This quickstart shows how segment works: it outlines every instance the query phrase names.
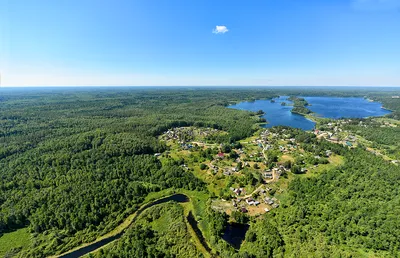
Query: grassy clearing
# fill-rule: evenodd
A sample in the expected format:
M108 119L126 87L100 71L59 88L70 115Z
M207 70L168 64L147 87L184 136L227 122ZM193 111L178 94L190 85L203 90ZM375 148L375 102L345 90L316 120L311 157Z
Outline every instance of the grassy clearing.
M332 169L341 165L344 164L344 159L342 156L338 155L333 155L328 158L329 162L328 164L319 164L318 167L314 167L314 166L309 167L309 171L305 174L299 176L311 177L316 176L323 172L323 171Z
M380 117L382 118L376 118L373 120L380 122L386 122L397 125L400 125L400 121L398 120L393 119L384 117Z
M27 228L23 228L18 230L11 232L3 234L0 238L0 257L4 257L6 253L13 249L17 250L18 249L23 250L21 249L25 249L30 245L31 241L31 237L29 232Z
M282 162L289 161L294 162L295 160L293 157L287 154L285 154L281 156L280 161Z

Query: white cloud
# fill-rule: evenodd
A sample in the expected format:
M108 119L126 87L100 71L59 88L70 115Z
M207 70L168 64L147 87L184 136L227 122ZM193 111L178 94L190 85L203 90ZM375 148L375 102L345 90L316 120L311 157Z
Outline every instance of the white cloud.
M227 27L222 25L220 26L217 25L213 31L211 31L215 34L223 34L229 31Z

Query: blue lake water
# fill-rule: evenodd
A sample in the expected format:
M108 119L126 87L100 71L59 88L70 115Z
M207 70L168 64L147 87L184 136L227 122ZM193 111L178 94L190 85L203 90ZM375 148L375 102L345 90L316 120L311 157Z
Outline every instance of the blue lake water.
M308 108L322 117L335 119L342 118L363 118L377 116L383 116L390 113L392 112L382 108L382 104L378 102L371 102L363 98L357 98L353 97L349 98L333 97L304 97L309 104Z
M362 118L374 116L382 116L392 112L382 108L382 104L377 102L370 102L363 98L350 98L328 97L304 97L311 106L307 106L311 111L315 112L317 116L336 119L341 118ZM305 130L312 130L316 126L314 122L300 115L291 113L292 106L282 106L281 103L284 102L288 104L292 104L292 102L288 100L288 96L283 96L274 99L276 103L273 103L269 100L257 100L253 102L243 102L229 106L229 108L252 111L262 110L266 113L263 117L269 123L263 126L267 128L280 125L288 126Z

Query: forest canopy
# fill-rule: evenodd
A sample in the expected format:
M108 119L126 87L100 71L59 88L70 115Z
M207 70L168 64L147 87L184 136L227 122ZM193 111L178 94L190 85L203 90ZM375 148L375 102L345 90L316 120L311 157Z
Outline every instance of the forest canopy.
M271 99L280 95L293 96L349 96L368 97L380 101L394 112L387 117L399 119L400 103L392 98L393 90L332 89L266 88L257 87L232 89L222 88L132 88L32 89L26 90L0 89L0 236L26 227L33 240L28 249L14 251L21 257L43 257L64 252L84 243L89 242L111 231L141 206L149 194L168 189L184 189L209 195L206 183L183 166L185 160L161 162L155 154L168 152L168 146L157 137L171 128L189 126L218 129L227 132L215 139L222 146L221 150L232 158L237 158L230 147L240 146L239 140L252 136L259 128L262 111L252 112L230 109L226 106L245 100ZM296 255L306 256L359 255L359 250L370 251L379 256L394 256L399 254L400 232L399 168L359 148L352 149L323 141L304 131L284 128L306 150L318 155L327 149L344 156L345 164L323 172L317 176L296 178L289 185L289 194L279 209L250 222L251 226L243 247L236 252L221 240L228 219L224 214L212 211L207 203L207 212L201 223L208 223L211 230L206 236L223 257L274 257ZM138 226L128 230L122 241L133 248L127 251L120 243L100 256L111 257L136 255L173 256L181 253L175 248L184 248L194 256L199 255L192 245L185 245L188 236L183 231L187 229L182 220L183 209L175 203L147 212ZM387 128L376 130L380 125L370 121L370 129L355 123L346 125L348 129L357 133L399 155L398 128ZM167 215L180 226L163 231L152 222ZM156 244L161 242L176 249L163 250ZM306 108L307 104L298 98L296 108ZM249 173L247 181L258 181ZM178 234L177 242L171 242L173 234ZM166 213L167 206L172 212Z

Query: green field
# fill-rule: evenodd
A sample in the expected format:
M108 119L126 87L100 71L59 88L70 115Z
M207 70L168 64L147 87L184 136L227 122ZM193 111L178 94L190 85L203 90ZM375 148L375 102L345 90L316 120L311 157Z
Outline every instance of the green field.
M31 236L26 228L23 228L12 232L6 233L5 233L1 236L0 237L0 257L2 257L6 255L7 254L11 254L14 252L11 250L19 250L26 249L29 245L31 241Z

